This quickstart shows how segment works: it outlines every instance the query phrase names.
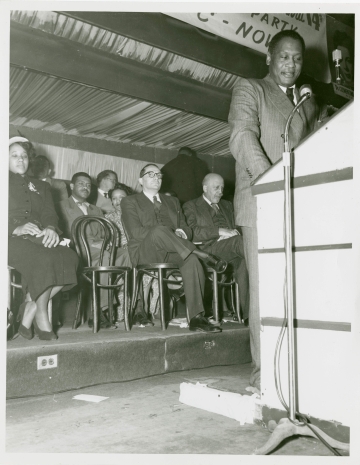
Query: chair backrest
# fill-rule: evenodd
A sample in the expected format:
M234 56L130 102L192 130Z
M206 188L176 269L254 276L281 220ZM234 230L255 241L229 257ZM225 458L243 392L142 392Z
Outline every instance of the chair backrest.
M71 236L76 249L76 251L82 262L83 266L92 266L92 260L89 241L86 233L89 231L89 224L92 222L97 224L104 232L104 238L101 245L100 251L100 255L97 266L114 266L116 255L116 244L118 240L118 231L116 226L110 221L103 217L97 216L82 216L75 219L71 228ZM103 265L104 253L109 245L108 251L110 256L109 262Z

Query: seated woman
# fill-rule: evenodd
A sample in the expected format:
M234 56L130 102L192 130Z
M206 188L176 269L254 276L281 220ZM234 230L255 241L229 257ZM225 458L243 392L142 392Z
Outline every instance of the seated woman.
M26 282L28 292L26 301L20 306L19 313L21 324L18 331L20 335L27 339L33 339L32 324L39 338L43 340L58 339L53 331L47 314L48 302L65 286L71 287L77 283L77 273L78 258L75 252L66 247L59 246L59 231L57 227L58 219L54 208L49 184L26 175L29 164L29 156L32 150L32 145L28 140L22 137L12 137L9 142L9 220L8 263L18 271Z
M122 248L127 248L127 243L128 241L123 226L121 218L121 200L125 197L133 193L129 187L121 183L117 183L114 188L108 192L109 198L112 202L115 211L106 214L105 217L111 221L117 226L120 233L120 244L116 244ZM150 314L154 317L156 313L159 295L158 282L153 278L147 275L144 275L143 279L144 293L145 311L147 314L147 303L151 286L152 294L150 304ZM123 290L121 290L118 296L120 305L118 309L117 322L123 321L124 317L124 312L123 308L124 304L124 297Z

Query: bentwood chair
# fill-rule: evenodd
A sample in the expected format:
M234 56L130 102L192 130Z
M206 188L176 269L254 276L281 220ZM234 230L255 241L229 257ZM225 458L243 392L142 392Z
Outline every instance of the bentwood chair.
M74 244L82 266L81 273L82 283L91 285L91 296L93 319L93 330L95 334L98 330L99 322L99 303L98 292L100 288L108 289L108 299L109 319L112 324L113 321L113 309L114 291L119 289L124 285L124 322L126 331L130 330L129 322L128 301L128 285L131 267L122 267L114 265L116 258L116 247L118 235L118 231L115 225L110 221L103 217L89 216L83 216L76 219L72 224L71 233ZM92 222L97 224L104 231L104 239L101 246L99 259L96 260L96 264L94 266L90 251L90 247L87 238L86 231ZM76 329L80 323L80 317L84 321L81 317L81 312L83 293L83 287L80 282L76 314L73 324L73 329ZM105 285L99 283L99 277L100 273L106 273L108 277L108 283Z
M132 320L135 307L140 286L142 285L142 279L144 274L158 280L159 288L159 305L161 326L162 330L166 330L166 319L165 296L166 283L174 284L174 279L168 279L167 274L173 270L179 270L178 264L172 263L150 263L148 264L139 264L133 268L133 284L131 308L131 320ZM177 281L177 283L181 283L181 281Z

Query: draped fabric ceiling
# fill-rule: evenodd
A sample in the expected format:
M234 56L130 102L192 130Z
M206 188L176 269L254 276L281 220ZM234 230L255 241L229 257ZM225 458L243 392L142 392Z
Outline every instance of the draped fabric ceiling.
M229 130L226 122L197 115L128 97L21 68L10 67L10 123L50 131L161 148L177 149L183 145L190 146L200 153L218 156L230 156L228 145ZM167 72L180 75L221 88L231 89L237 76L128 38L55 12L21 11L12 11L11 19L26 26L54 35L155 67Z

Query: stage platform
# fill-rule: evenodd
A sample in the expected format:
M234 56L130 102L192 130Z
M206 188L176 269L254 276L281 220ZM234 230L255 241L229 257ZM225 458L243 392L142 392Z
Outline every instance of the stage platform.
M14 398L56 393L67 390L106 383L128 381L173 372L214 366L243 364L251 361L249 337L249 329L242 324L228 322L222 324L223 333L207 333L191 332L186 328L169 326L165 332L161 330L159 320L154 327L133 327L130 332L126 332L123 327L116 329L102 329L95 335L86 323L75 330L71 330L71 322L65 322L64 326L57 331L59 339L55 341L42 341L37 338L27 341L20 336L7 342L7 398ZM57 355L57 368L39 369L37 365L38 357Z

